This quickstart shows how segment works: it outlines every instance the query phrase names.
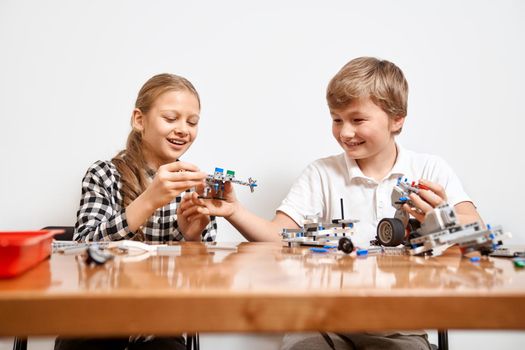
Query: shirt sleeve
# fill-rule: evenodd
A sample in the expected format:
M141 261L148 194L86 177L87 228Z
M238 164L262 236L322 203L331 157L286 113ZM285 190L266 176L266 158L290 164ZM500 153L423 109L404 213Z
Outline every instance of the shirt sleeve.
M91 166L88 170L82 181L82 190L79 210L78 211L74 239L78 241L93 241L130 239L135 235L129 230L126 218L125 209L117 205L115 195L112 195L111 190L118 191L115 177L108 165L103 162L98 162Z
M315 162L308 166L293 184L289 192L276 211L280 211L284 213L294 220L301 227L306 216L311 215L322 215L324 212L324 202L322 194L320 190L322 187L322 179Z
M202 237L202 241L211 242L216 240L217 228L217 224L215 215L210 217L210 222L204 230L201 235Z
M459 178L445 160L439 157L435 156L429 160L429 164L425 168L422 178L427 179L430 181L440 184L444 189L447 196L447 201L450 205L454 206L459 203L467 201L468 203L473 201L465 191Z

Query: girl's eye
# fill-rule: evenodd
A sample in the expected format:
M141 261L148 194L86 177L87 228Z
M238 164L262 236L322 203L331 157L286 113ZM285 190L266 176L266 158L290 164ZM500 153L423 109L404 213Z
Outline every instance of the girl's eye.
M340 123L341 121L341 119L333 119L333 122L336 123Z

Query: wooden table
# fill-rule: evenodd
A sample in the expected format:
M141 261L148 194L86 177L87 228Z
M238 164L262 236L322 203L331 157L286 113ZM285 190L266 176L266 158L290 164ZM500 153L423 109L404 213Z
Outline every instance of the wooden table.
M306 248L290 248L268 243L241 243L236 251L210 249L203 243L182 243L180 252L170 256L124 255L103 266L89 267L80 256L56 254L35 268L14 279L0 280L0 336L31 335L47 335L90 336L144 334L171 334L183 332L270 332L319 330L334 331L372 331L398 329L525 329L525 270L514 267L511 259L491 258L475 263L461 256L456 248L449 249L443 256L431 258L402 256L370 256L363 258L354 255L313 253Z

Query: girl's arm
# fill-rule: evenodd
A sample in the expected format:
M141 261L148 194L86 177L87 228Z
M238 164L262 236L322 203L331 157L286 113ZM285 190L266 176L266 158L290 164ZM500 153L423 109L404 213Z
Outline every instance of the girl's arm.
M107 162L96 162L88 171L83 180L81 202L77 217L76 232L75 239L83 241L113 240L130 239L134 236L134 232L151 216L156 209L165 205L170 202L182 192L190 188L201 184L207 174L201 172L193 165L182 162L169 163L159 167L154 179L144 192L128 205L125 209L120 207L120 203L117 203L117 187L113 185L117 180L115 176L116 170Z
M88 170L82 181L82 191L79 209L77 213L77 221L75 227L75 232L74 239L80 241L90 241L131 239L135 234L128 229L125 210L118 205L117 200L117 189L112 185L117 181L115 175L116 171L109 163L99 161L92 165Z

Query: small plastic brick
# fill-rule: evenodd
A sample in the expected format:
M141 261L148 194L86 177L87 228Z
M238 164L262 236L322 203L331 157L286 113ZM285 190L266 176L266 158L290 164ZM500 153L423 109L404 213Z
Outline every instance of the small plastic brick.
M419 184L418 187L419 189L424 190L430 190L430 189L429 187L422 184Z
M325 248L310 248L310 252L311 251L315 253L327 253L329 250Z
M474 256L470 258L470 261L473 262L478 262L480 261L480 257L478 256Z
M368 250L366 249L360 249L356 251L357 256L363 256L368 254Z
M525 258L515 258L514 257L513 262L515 266L516 267L520 268L524 268L525 266Z

